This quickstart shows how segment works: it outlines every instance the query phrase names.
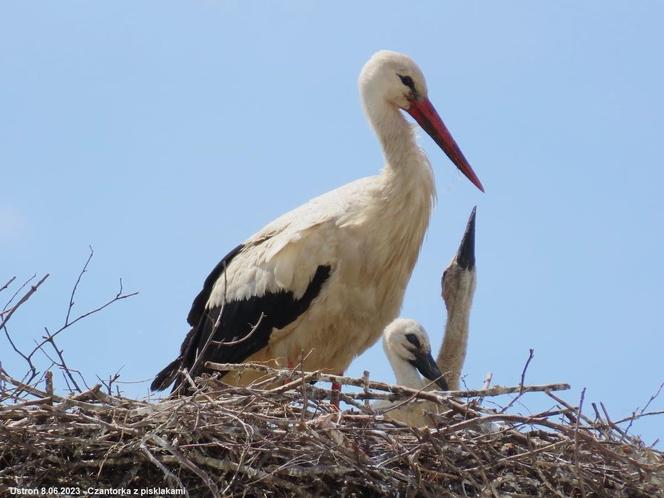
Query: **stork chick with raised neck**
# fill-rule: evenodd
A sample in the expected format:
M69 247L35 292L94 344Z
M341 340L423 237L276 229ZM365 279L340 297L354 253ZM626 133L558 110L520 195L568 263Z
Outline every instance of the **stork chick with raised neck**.
M397 384L419 390L431 387L434 382L442 391L448 391L448 386L441 371L436 364L431 354L431 349L428 335L422 325L413 319L399 318L390 323L385 329L383 335L383 345L385 353L394 372ZM374 404L373 408L380 413L384 413L387 418L401 422L414 427L431 426L437 424L433 414L437 412L437 404L427 401L411 401L407 403L383 401Z
M175 381L174 391L183 382L182 370L186 369L193 378L208 370L205 365L208 360L219 363L264 362L283 367L297 364L303 358L303 369L341 373L360 354L379 338L385 326L397 316L427 228L435 194L434 180L428 160L416 143L412 128L403 115L409 113L443 150L462 173L482 191L482 185L430 102L424 77L418 66L406 55L389 51L380 51L372 56L362 70L359 80L360 91L366 114L380 141L385 158L385 166L380 174L355 181L314 199L273 221L224 257L207 278L201 291L195 299L188 317L191 328L181 347L179 356L158 374L150 387L154 390L164 389ZM259 375L246 371L241 374L226 374L222 380L230 384L247 385Z
M461 372L466 354L468 340L470 311L476 284L475 247L475 228L476 206L472 211L467 224L465 232L457 253L443 274L441 281L442 295L447 311L447 319L443 342L436 361L438 366L443 372L450 390L459 390Z

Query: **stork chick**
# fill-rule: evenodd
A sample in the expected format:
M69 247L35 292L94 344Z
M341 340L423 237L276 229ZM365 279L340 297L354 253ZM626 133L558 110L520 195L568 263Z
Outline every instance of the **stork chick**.
M389 324L385 329L383 335L383 345L385 353L394 372L397 384L414 389L423 389L435 382L441 390L447 391L448 387L441 371L436 364L432 356L428 334L421 324L412 319L398 318ZM374 404L374 409L379 412L384 413L386 417L414 427L435 425L435 419L431 416L438 408L436 404L428 401L415 401L404 404L397 402L382 401Z
M441 281L442 295L447 311L447 319L443 342L436 363L443 372L450 390L459 390L459 384L461 372L466 354L469 329L469 320L471 307L476 284L475 247L475 227L476 207L474 207L469 218L466 229L457 253L443 274Z

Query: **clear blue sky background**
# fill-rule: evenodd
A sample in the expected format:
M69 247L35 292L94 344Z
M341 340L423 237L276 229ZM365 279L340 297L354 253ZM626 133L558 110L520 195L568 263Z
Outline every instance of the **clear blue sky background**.
M389 48L411 54L427 75L431 98L487 189L483 195L462 177L425 134L421 139L435 170L439 199L401 314L422 321L438 348L445 319L440 299L439 276L456 249L471 207L478 204L477 249L479 276L466 369L468 386L478 387L489 370L498 384L517 384L530 347L536 351L526 379L530 383L570 382L574 389L564 397L575 403L586 386L586 403L602 400L616 419L643 405L664 379L661 311L664 270L662 139L664 135L663 3L654 1L468 2L177 2L160 0L141 2L2 2L0 15L0 280L50 272L52 276L11 324L11 332L27 348L45 325L54 328L64 319L69 293L91 244L97 252L79 293L76 310L85 311L114 294L121 276L127 289L141 294L83 322L60 338L68 360L91 380L121 369L123 380L143 383L123 385L128 395L146 395L150 378L175 356L186 330L185 315L205 276L223 254L275 217L324 191L381 169L380 149L360 109L356 80L363 63L376 49ZM379 344L353 363L350 374L369 369L375 378L393 378ZM642 421L635 427L649 443L663 435L661 417ZM0 358L5 368L16 373L23 367L0 337ZM532 411L550 405L536 394L525 401ZM652 408L664 410L664 396Z

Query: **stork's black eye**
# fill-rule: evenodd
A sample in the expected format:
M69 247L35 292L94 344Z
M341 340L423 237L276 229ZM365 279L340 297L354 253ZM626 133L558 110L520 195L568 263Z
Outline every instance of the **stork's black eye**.
M405 335L406 339L411 343L418 349L422 348L421 347L420 342L418 338L415 334L410 333Z
M415 91L413 79L409 76L398 75L402 83L409 88L414 92Z

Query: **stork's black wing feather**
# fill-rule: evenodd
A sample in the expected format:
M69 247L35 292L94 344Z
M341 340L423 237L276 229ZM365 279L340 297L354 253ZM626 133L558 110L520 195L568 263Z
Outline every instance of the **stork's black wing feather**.
M191 349L192 344L196 339L198 330L196 326L200 323L202 317L205 311L205 307L215 284L218 279L223 273L235 256L244 248L244 244L240 244L233 249L226 255L222 259L214 268L204 281L203 288L195 297L188 315L187 320L191 328L181 345L179 356L156 375L154 380L151 385L151 391L164 390L174 381L181 366L185 352Z
M296 299L291 291L282 290L235 301L229 301L222 305L211 309L205 308L215 281L220 278L232 258L241 250L242 245L230 252L217 266L206 280L204 288L194 301L188 320L192 327L181 347L180 357L158 374L151 386L152 390L163 390L174 381L180 368L187 368L193 378L202 373L205 361L212 361L220 363L239 363L267 345L273 328L282 328L295 320L307 310L313 300L318 296L325 281L329 278L331 267L326 265L318 266L304 294ZM174 390L179 384L181 379L177 378ZM231 342L235 344L222 344Z
M195 298L187 318L188 325L195 327L199 322L205 310L205 307L215 284L218 279L223 273L235 256L244 248L244 244L240 244L228 253L214 268L205 280L203 288Z

